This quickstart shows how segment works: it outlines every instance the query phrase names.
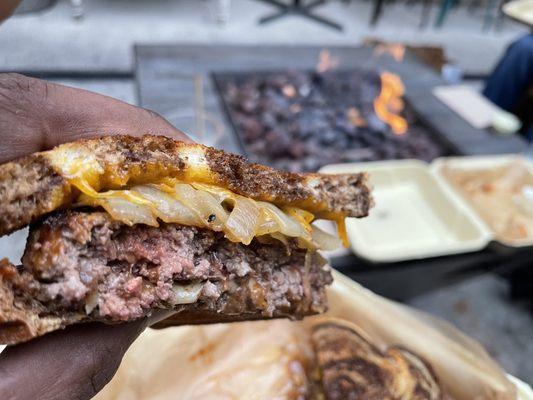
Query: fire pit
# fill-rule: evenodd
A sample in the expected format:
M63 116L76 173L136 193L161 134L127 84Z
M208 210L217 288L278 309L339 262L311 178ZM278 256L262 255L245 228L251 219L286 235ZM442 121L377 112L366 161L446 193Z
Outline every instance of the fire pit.
M339 162L355 162L375 160L415 158L428 161L449 153L446 147L435 139L403 99L404 88L400 78L396 74L361 69L339 70L322 70L318 67L316 71L281 71L227 72L214 74L216 84L225 106L226 111L247 155L254 161L293 171L314 171L324 165Z

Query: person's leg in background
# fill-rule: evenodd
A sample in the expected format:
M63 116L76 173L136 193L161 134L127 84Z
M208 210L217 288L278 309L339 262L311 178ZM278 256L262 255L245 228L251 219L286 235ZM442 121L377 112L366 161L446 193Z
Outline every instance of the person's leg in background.
M529 34L510 45L505 54L487 81L486 86L483 94L495 104L504 109L511 112L525 93L533 84L533 34Z
M507 111L514 112L518 104L524 97L529 89L533 86L533 34L529 34L511 44L491 75L487 80L484 91L484 95L495 104ZM531 125L525 135L531 140L533 140L533 125Z

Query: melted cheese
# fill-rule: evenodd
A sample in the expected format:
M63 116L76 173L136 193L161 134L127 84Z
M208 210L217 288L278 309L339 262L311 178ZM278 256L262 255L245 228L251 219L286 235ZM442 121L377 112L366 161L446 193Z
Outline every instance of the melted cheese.
M278 207L270 203L249 199L213 184L216 180L206 161L202 148L190 148L185 156L187 165L185 169L176 170L161 163L143 165L142 169L135 165L125 169L111 163L106 164L105 169L91 151L79 146L66 145L60 151L56 150L46 153L49 159L55 167L81 194L77 200L78 205L101 206L115 218L128 224L141 223L156 226L158 218L164 221L210 228L223 231L230 240L241 241L246 244L256 235L268 235L279 239L282 235L296 238L307 247L313 247L313 230L318 229L310 224L316 218L314 214L303 209L322 209L323 205L314 198L310 198L298 203L298 207L287 205ZM168 194L191 212L189 214L174 203L174 216L166 214L160 208L165 202L150 200L134 189L139 185L148 185L158 193ZM348 244L344 221L345 215L338 213L320 213L320 218L330 219L337 223L338 233L344 245ZM181 199L175 188L177 184L191 185L193 199ZM220 219L215 223L207 221L212 214ZM233 209L225 213L221 207L229 204ZM244 211L244 215L236 215L232 218L233 210ZM253 218L253 227L247 225L249 218ZM198 208L202 209L203 214L198 212Z
M134 185L124 189L97 192L86 180L75 178L70 181L82 193L78 199L77 204L104 208L112 217L130 225L140 223L156 226L158 218L165 222L204 227L223 232L229 240L249 244L254 237L268 235L276 239L284 241L283 237L297 238L301 247L317 249L331 249L337 247L334 238L324 233L315 236L316 228L311 223L315 219L313 214L297 207L287 206L280 208L272 204L247 198L220 187L197 182L186 182L173 178L166 178L154 184Z

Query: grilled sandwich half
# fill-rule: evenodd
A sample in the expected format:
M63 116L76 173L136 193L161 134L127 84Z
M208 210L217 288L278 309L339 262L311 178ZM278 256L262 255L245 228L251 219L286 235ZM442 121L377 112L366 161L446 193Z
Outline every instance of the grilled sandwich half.
M64 144L49 151L34 154L0 166L0 236L30 225L30 233L21 266L16 266L5 260L0 261L0 343L18 343L77 322L98 321L113 323L141 318L158 309L175 310L174 316L164 321L162 326L190 323L204 323L280 317L299 318L326 310L325 288L331 281L329 267L317 251L335 248L340 241L311 224L316 218L336 221L341 241L346 242L345 217L365 217L373 203L364 173L334 175L289 173L246 162L245 158L196 144L188 144L160 136L109 136Z
M442 400L444 396L440 383L429 363L408 349L396 346L389 347L383 351L377 347L373 340L359 327L347 321L332 319L325 319L312 327L312 341L316 356L318 383L314 391L316 399L339 400L381 400L385 399L396 400L404 399L415 400Z

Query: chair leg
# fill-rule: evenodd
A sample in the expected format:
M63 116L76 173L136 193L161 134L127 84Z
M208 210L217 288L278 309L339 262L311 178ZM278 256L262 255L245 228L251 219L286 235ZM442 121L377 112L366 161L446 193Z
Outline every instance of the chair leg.
M495 17L494 13L495 13L498 2L498 0L488 0L488 2L486 8L485 13L482 30L486 32L487 31L491 28L494 22Z
M498 8L498 13L496 21L496 28L499 32L503 27L503 26L505 19L505 14L503 11L503 6L511 0L502 0L499 5Z
M453 6L455 2L455 0L443 0L441 4L437 18L435 23L435 27L440 28L441 28L448 13Z
M317 22L330 27L339 31L343 31L343 27L339 24L335 22L312 13L306 8L300 11L302 15Z
M264 24L288 15L298 15L335 29L342 31L343 27L339 24L326 18L317 15L312 13L311 10L325 3L325 0L316 0L306 3L301 0L293 0L283 3L277 0L258 0L278 7L277 11L261 18L260 17L259 24Z
M222 25L224 25L228 22L230 18L231 4L231 0L216 0L216 18L218 23Z
M72 17L75 19L81 19L84 15L83 0L70 0L70 3L72 7Z
M374 6L374 8L371 19L371 25L376 25L382 13L384 2L386 0L373 0L375 1Z
M280 9L280 10L266 16L261 17L259 20L259 24L264 24L275 20L285 16L287 13L287 11L283 9Z
M427 27L429 22L429 19L433 4L433 0L423 0L423 6L419 26L420 29Z

